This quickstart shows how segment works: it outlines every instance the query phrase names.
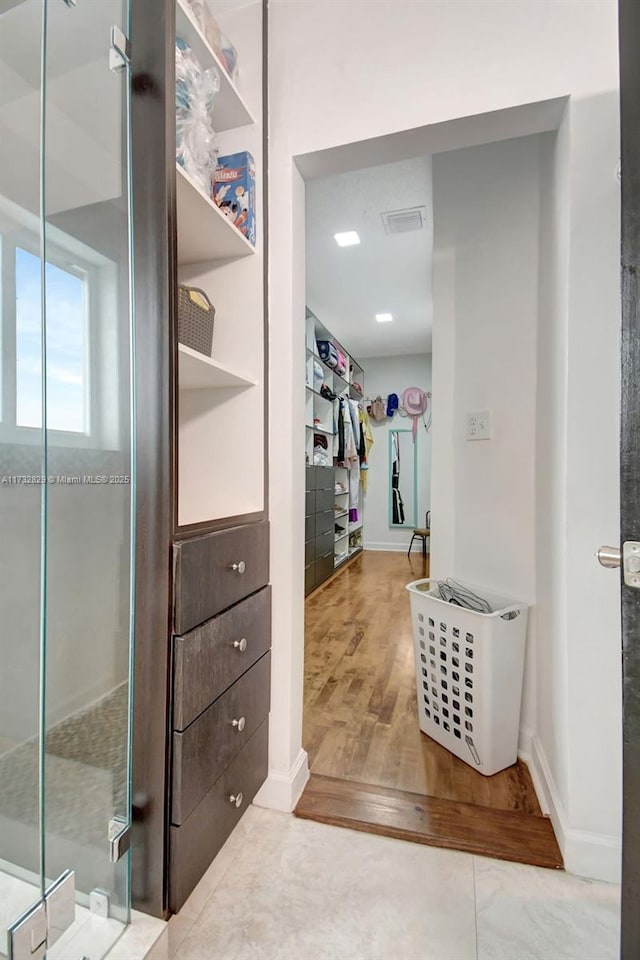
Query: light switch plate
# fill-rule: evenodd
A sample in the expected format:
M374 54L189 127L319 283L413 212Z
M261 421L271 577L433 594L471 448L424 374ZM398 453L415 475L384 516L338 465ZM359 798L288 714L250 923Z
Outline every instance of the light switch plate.
M489 411L479 411L467 414L466 423L466 431L465 436L466 440L487 440L491 438L491 416Z

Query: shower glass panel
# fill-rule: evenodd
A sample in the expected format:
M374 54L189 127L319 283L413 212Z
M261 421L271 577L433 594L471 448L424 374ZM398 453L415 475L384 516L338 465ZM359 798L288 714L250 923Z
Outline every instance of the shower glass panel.
M129 0L24 0L0 17L0 62L16 72L16 98L20 107L6 120L12 135L22 134L24 98L33 103L33 121L16 147L16 174L0 191L12 214L32 226L12 235L10 267L2 260L2 429L7 409L12 433L2 445L2 474L38 476L40 483L0 485L0 612L3 624L0 683L5 683L5 662L14 668L6 680L16 700L0 703L0 764L0 881L15 901L0 917L7 950L25 909L49 896L57 879L72 872L67 889L75 889L70 922L52 930L50 917L46 955L49 960L98 960L106 954L129 921L130 732L135 478L133 416L128 69L111 48L112 27L128 36ZM19 190L31 166L23 160L32 154L33 188L30 207ZM28 77L23 78L25 50L34 62ZM0 132L5 145L3 108L0 100Z
M0 957L8 954L8 928L19 915L41 897L40 718L41 566L43 526L41 517L42 487L38 481L42 471L44 443L42 424L19 428L19 411L40 411L42 330L40 273L23 271L20 251L39 250L41 239L40 202L41 155L40 151L42 11L39 2L14 5L0 16L0 510ZM28 335L30 358L24 345ZM21 399L18 405L18 382Z

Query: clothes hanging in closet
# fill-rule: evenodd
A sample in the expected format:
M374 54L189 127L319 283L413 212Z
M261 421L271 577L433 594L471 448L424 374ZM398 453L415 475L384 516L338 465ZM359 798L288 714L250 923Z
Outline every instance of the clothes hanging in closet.
M368 459L370 450L374 442L369 416L367 411L363 405L360 405L360 422L364 437L365 449L364 459L361 458L361 481L363 493L366 493L368 488Z
M392 522L399 525L404 524L405 520L404 505L399 487L401 466L398 434L395 431L392 435Z
M358 514L360 482L360 410L358 402L350 399L345 399L348 415L345 419L350 421L353 444L355 455L351 460L349 476L349 521L354 524L359 518Z

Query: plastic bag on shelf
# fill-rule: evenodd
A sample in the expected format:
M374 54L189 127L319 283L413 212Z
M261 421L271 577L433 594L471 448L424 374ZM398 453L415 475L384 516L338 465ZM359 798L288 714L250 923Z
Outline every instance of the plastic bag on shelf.
M238 59L237 52L234 46L222 31L216 19L209 8L205 0L187 0L205 37L234 83L236 82L238 73Z
M219 72L214 68L203 70L189 45L179 36L176 40L176 160L210 197L212 176L217 164L217 152L212 116L215 97L220 88Z

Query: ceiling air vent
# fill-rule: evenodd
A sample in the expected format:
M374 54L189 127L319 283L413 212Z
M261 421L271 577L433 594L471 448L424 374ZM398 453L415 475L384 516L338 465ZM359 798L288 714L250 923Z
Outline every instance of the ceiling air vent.
M386 234L391 235L421 230L426 226L426 206L415 207L385 212L381 214L383 224Z

